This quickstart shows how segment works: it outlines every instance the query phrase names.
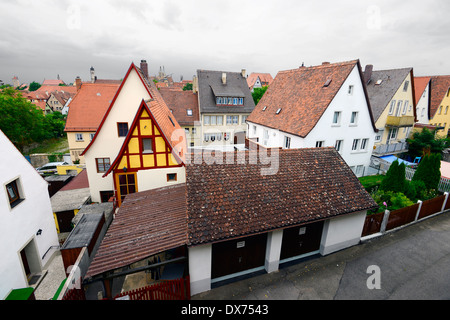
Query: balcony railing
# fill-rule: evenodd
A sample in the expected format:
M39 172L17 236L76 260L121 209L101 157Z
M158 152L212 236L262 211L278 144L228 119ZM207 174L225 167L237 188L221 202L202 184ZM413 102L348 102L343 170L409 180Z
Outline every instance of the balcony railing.
M415 122L414 121L414 116L399 116L401 117L393 116L388 116L386 122L386 126L397 127L406 127L413 126Z
M375 149L373 150L373 154L378 155L383 155L400 153L409 151L408 150L408 144L405 142L398 142L400 143L385 144L379 145L375 145Z

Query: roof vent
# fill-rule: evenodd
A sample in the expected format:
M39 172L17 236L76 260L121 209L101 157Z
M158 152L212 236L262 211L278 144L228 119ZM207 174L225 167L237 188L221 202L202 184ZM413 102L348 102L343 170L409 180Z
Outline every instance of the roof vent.
M333 79L327 79L323 86L324 87L328 87L330 84L332 80Z
M262 110L263 111L265 111L267 108L267 106L264 106Z

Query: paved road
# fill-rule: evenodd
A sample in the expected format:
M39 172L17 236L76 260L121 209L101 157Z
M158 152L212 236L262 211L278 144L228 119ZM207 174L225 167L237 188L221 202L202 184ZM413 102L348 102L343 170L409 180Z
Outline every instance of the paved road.
M413 299L435 300L450 299L450 211L440 215L362 243L358 245L324 257L318 257L289 266L283 267L277 272L261 275L222 286L194 296L192 300L215 299L238 300L306 300L310 299L331 300L375 300L394 299L398 300Z

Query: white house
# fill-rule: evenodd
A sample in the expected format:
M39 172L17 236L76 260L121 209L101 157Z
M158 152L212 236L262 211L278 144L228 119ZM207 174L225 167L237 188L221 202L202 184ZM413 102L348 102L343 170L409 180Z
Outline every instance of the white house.
M414 77L415 92L416 102L416 107L417 123L424 124L429 124L430 117L429 112L430 114L429 104L430 106L430 85L431 77Z
M359 60L332 64L328 63L312 67L301 67L296 69L279 72L270 86L253 111L247 119L248 126L248 138L267 147L299 148L330 147L335 147L346 162L357 176L362 176L368 168L373 147L376 130L367 93L363 84L363 75Z
M53 254L59 248L59 244L49 195L47 183L0 130L0 144L2 151L0 155L0 241L1 245L0 250L1 257L0 264L0 299L5 299L11 290L35 286L43 275L47 264L51 259Z
M153 82L148 80L146 61L142 60L140 69L132 63L105 114L93 138L82 154L85 160L92 202L105 202L115 195L119 205L127 194L164 186L175 183L183 183L185 179L185 171L182 163L172 157L183 157L183 152L186 148L185 133L171 113Z

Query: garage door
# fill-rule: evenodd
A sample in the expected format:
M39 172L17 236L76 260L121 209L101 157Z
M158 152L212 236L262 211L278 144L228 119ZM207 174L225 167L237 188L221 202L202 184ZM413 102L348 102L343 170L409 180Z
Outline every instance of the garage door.
M263 234L254 236L218 243L212 245L212 279L251 269L264 266L265 260L265 254L267 239L267 234Z
M280 259L281 260L305 254L311 252L316 251L320 249L320 244L322 235L323 225L323 221L314 223L300 226L289 228L283 230L283 235Z

